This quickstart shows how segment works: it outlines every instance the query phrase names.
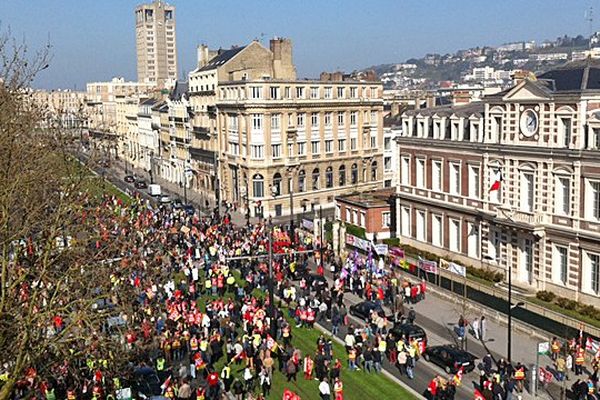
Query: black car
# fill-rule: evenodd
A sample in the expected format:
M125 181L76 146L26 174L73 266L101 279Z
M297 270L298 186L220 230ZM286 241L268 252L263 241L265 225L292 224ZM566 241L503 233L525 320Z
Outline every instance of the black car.
M159 396L162 394L162 390L161 386L162 382L156 371L149 367L142 367L134 370L132 382L128 382L131 386L133 394L141 398L152 398L155 396Z
M182 200L178 198L177 198L172 201L172 207L175 209L182 209L184 206L184 204Z
M426 350L427 346L427 336L425 330L419 326L415 324L405 323L397 323L390 329L389 334L392 337L394 341L397 341L404 337L411 339L417 340L419 344L419 348L422 353Z
M462 367L464 367L465 374L475 369L475 360L478 358L472 354L457 347L455 345L447 344L448 345L432 346L427 348L423 354L424 359L432 362L443 368L448 373L455 373Z
M196 210L195 209L192 205L188 204L183 206L183 210L185 210L186 214L190 216L192 216L194 215Z
M146 181L142 180L139 180L135 182L134 186L138 189L145 189L147 188L147 184Z
M364 301L350 306L349 311L350 315L355 316L364 320L368 320L370 317L372 311L378 312L377 313L382 316L386 316L385 315L384 311L380 305L374 302L370 301Z
M127 175L124 177L124 181L128 183L132 183L135 182L135 177L132 175Z

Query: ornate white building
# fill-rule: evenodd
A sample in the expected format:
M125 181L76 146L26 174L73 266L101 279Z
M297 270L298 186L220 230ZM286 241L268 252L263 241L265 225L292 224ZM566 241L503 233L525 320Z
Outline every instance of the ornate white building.
M397 230L401 241L474 266L495 268L506 273L512 266L513 284L536 290L551 290L560 295L591 303L598 302L600 297L600 67L585 61L545 73L532 80L522 80L512 88L465 106L422 109L404 113L399 120L403 131L397 140L399 176L396 205ZM500 190L490 190L497 180Z

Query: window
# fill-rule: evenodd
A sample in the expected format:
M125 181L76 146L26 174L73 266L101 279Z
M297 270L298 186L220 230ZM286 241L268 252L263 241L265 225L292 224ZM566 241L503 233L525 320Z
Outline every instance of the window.
M250 89L250 98L253 99L259 99L263 96L262 95L261 87L252 86Z
M448 237L449 245L449 250L456 252L460 252L460 220L454 219L449 219L449 239Z
M229 129L234 130L238 130L238 119L236 115L229 115L228 120Z
M358 168L357 164L352 164L351 169L351 184L353 184L353 185L358 183Z
M328 153L332 153L333 151L333 140L329 139L330 140L325 140L325 152Z
M392 139L388 137L384 138L384 150L388 151L391 150L391 145Z
M350 150L357 150L357 146L358 140L356 137L351 137L350 142Z
M378 178L378 165L376 161L373 161L371 165L371 181L376 181Z
M351 87L350 90L350 98L357 98L358 96L358 91L356 87Z
M273 192L275 196L278 196L282 194L282 177L280 173L275 173L273 177Z
M252 159L256 159L259 160L264 159L264 145L251 145L251 155Z
M306 155L306 143L304 142L299 142L298 144L297 142L298 151L298 155L302 156L305 155Z
M275 204L275 216L280 217L278 216L282 216L282 206L281 204L277 204L276 206Z
M372 111L370 113L370 123L372 126L376 126L378 122L377 113L378 112Z
M586 218L596 220L596 221L600 220L600 181L588 181L588 184L586 188L587 195L586 206Z
M383 212L382 215L382 226L385 227L390 227L391 225L391 213L389 212Z
M261 114L252 114L252 129L255 130L262 130L263 115Z
M346 210L346 220L344 221L351 223L351 210L348 208L344 209Z
M555 200L555 214L568 216L570 213L570 179L567 177L556 177L555 181L556 183L556 188L554 192Z
M311 127L314 128L318 128L319 126L319 114L317 113L312 113L311 116Z
M318 168L315 168L312 173L312 188L313 190L317 190L320 189L320 172Z
M298 128L302 128L305 127L305 114L303 113L298 113L297 116L297 126Z
M553 277L555 282L559 282L564 285L567 283L568 277L568 248L561 246L555 246L554 257L553 265L554 263L553 273Z
M341 165L339 168L339 186L345 186L346 184L346 170L345 165Z
M280 144L274 144L270 147L272 147L272 157L275 159L281 158L282 156L282 145Z
M357 210L353 210L352 213L352 223L358 225L359 223L358 217L358 213Z
M324 122L325 126L330 127L332 123L332 113L330 112L326 112L324 116Z
M498 190L489 191L489 201L493 203L499 204L501 200L502 186L501 179L502 181L502 173L501 168L497 165L489 167L491 168L488 170L489 176L489 180L490 188L496 182L500 182L500 186Z
M416 215L416 238L417 240L425 242L426 240L425 234L426 230L426 225L425 212L423 211L417 210Z
M360 225L361 227L365 227L366 215L366 213L362 211L360 213Z
M468 170L468 177L469 197L478 199L480 196L480 170L478 166L469 165Z
M571 118L559 118L559 131L561 139L561 142L559 142L561 145L568 148L571 142L572 127L572 123Z
M498 257L500 256L500 233L496 231L490 231L488 235L487 248L487 255L489 259L494 261L498 261Z
M350 126L354 126L353 127L357 125L357 112L354 111L350 113Z
M425 159L419 158L417 159L416 160L416 186L420 188L424 188L425 186Z
M371 148L377 148L377 136L374 135L370 137L370 142Z
M594 254L589 254L590 266L590 287L592 292L597 295L600 294L600 255Z
M337 98L344 98L345 96L345 87L338 87L337 90Z
M456 195L461 195L460 184L461 186L460 177L460 163L454 162L449 163L450 168L449 187L449 193Z
M529 212L533 212L534 202L534 176L532 172L521 172L520 200L520 207L522 211Z
M387 179L385 180L384 181L384 188L391 188L392 184L392 180L391 179Z
M332 188L333 186L333 179L334 181L333 174L333 169L330 165L328 168L327 166L325 177L326 175L326 188Z
M402 207L401 210L401 232L402 236L409 237L411 236L411 216L410 209L407 207Z
M344 112L338 112L337 116L338 122L338 127L340 127L344 126Z
M285 87L284 90L284 95L286 99L291 99L291 87Z
M259 198L264 197L264 180L262 175L258 174L257 174L253 176L253 191L254 197L258 197Z
M304 99L305 95L305 88L303 87L296 87L296 98L299 99Z
M292 143L288 143L287 145L288 157L293 157L294 155L294 144Z
M310 90L310 98L313 99L317 99L319 96L319 88L317 87L311 87Z
M389 157L384 157L384 170L387 171L391 171L392 169L392 157L391 157L387 156Z
M431 189L434 191L441 192L442 190L441 180L442 174L442 162L439 160L433 160L432 163L432 180Z
M480 237L479 226L473 222L469 222L467 226L468 232L467 241L468 249L467 247L468 256L474 258L479 258L480 246Z
M273 99L280 99L280 88L278 87L270 87L270 98Z
M339 139L338 142L338 151L340 152L344 152L346 147L346 139Z
M305 191L306 175L304 170L300 170L298 174L298 190L299 192L303 192Z
M433 214L431 218L431 222L432 228L431 226L432 245L439 247L443 247L443 235L442 220L442 216L440 215Z
M320 141L312 141L311 144L311 150L312 154L319 154L320 152Z
M521 266L521 280L531 283L533 275L533 242L526 238L523 242L523 246L521 250L521 260L520 258Z
M372 87L371 89L370 87L370 97L373 98L377 98L378 96L378 89L376 87Z
M276 131L276 130L280 130L281 126L281 114L272 114L271 117L271 130Z
M410 157L404 155L401 159L401 184L406 185L410 185Z
M324 90L324 98L327 99L331 99L332 97L332 87L325 87Z

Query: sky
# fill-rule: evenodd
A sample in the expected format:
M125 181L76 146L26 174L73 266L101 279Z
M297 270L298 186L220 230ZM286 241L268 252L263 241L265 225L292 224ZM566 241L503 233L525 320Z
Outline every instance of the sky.
M383 63L397 63L429 53L447 53L466 48L487 45L494 46L513 41L532 40L539 42L565 35L589 34L589 23L583 15L593 6L598 17L593 23L593 30L600 30L600 0L170 0L170 4L176 6L176 14L179 69L187 73L196 66L196 45L203 43L212 48L227 48L259 39L268 47L268 40L275 36L292 38L293 54L299 77L317 77L321 71L342 70L349 71ZM84 90L86 82L110 80L113 76L122 76L129 80L136 80L134 8L142 1L118 0L0 0L0 32L10 31L12 36L25 42L31 50L43 48L47 43L51 44L52 60L49 68L41 72L34 83L36 87L50 89L60 88Z

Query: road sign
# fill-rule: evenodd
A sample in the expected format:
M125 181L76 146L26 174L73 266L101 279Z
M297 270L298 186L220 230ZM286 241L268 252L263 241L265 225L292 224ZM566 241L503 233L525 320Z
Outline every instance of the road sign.
M550 343L548 342L540 342L542 343L538 343L538 354L547 354L549 351L550 347Z

